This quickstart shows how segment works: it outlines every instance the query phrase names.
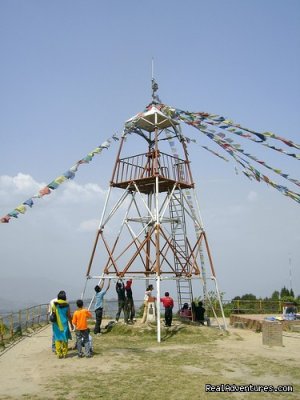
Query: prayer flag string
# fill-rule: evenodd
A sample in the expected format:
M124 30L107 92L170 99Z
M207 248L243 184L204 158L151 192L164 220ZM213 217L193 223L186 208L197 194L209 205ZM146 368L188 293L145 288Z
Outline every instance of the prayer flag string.
M27 207L33 208L32 207L34 204L34 199L41 198L46 195L50 195L52 191L56 189L67 180L74 179L76 173L81 165L90 163L95 155L101 153L105 149L109 149L113 141L118 141L119 137L115 134L112 136L90 152L83 158L76 162L74 165L61 175L56 178L46 186L41 188L37 193L22 203L0 219L0 223L8 223L11 218L18 218L19 214L23 214L27 211Z

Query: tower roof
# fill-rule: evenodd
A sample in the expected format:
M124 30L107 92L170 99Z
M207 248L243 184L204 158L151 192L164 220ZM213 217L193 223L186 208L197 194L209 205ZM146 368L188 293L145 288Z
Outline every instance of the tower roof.
M137 114L125 122L125 126L132 125L136 127L140 128L149 132L155 131L155 128L161 129L165 129L173 126L178 124L178 122L169 117L163 113L153 104L150 109L144 112Z

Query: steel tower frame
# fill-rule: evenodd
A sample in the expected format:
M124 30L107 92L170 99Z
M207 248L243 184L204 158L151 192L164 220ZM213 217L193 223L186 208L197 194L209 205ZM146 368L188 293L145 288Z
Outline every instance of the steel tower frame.
M125 127L120 143L110 183L86 274L86 279L112 279L126 277L136 279L155 280L157 292L157 315L160 316L160 284L163 279L176 279L178 302L180 308L185 301L191 303L193 299L192 279L199 279L202 285L205 304L211 306L215 317L218 321L207 287L207 277L206 264L209 265L209 278L214 284L214 291L221 310L224 328L227 329L210 249L201 218L188 156L186 141L179 124L161 111L159 105L154 100L147 108L145 112L137 114L125 123ZM133 137L142 139L144 152L123 157L124 147ZM161 151L162 144L168 143L174 148L175 141L181 149L181 157ZM118 222L118 233L112 238L110 225L113 220ZM102 274L92 274L94 265L101 263ZM160 318L157 318L157 341L161 342L160 329ZM121 189L121 195L117 200L113 197L112 192ZM98 262L96 259L98 249L102 253ZM145 152L145 142L148 148Z

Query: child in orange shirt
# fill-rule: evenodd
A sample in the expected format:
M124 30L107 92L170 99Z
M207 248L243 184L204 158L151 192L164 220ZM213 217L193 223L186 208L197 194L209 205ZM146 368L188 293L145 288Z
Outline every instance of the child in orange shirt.
M74 313L73 316L72 322L75 327L76 331L76 345L78 352L78 357L83 357L82 346L84 346L85 350L85 356L89 358L91 355L91 348L89 340L89 331L87 323L87 319L92 317L92 313L83 307L83 301L79 299L76 303L78 308Z

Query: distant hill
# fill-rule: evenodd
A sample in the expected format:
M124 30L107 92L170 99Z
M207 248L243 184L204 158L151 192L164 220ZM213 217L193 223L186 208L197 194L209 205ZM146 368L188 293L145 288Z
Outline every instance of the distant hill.
M79 298L82 290L82 288L77 284L72 285L72 281L68 283L64 282L57 282L57 281L41 277L32 277L28 276L26 277L5 277L0 279L0 312L5 312L14 311L35 305L42 304L47 304L51 299L55 298L60 290L65 290L69 299L72 300ZM84 282L82 280L82 287Z
M4 299L5 298L0 297L0 315L4 313L9 312L16 311L18 308L18 303L13 301Z

